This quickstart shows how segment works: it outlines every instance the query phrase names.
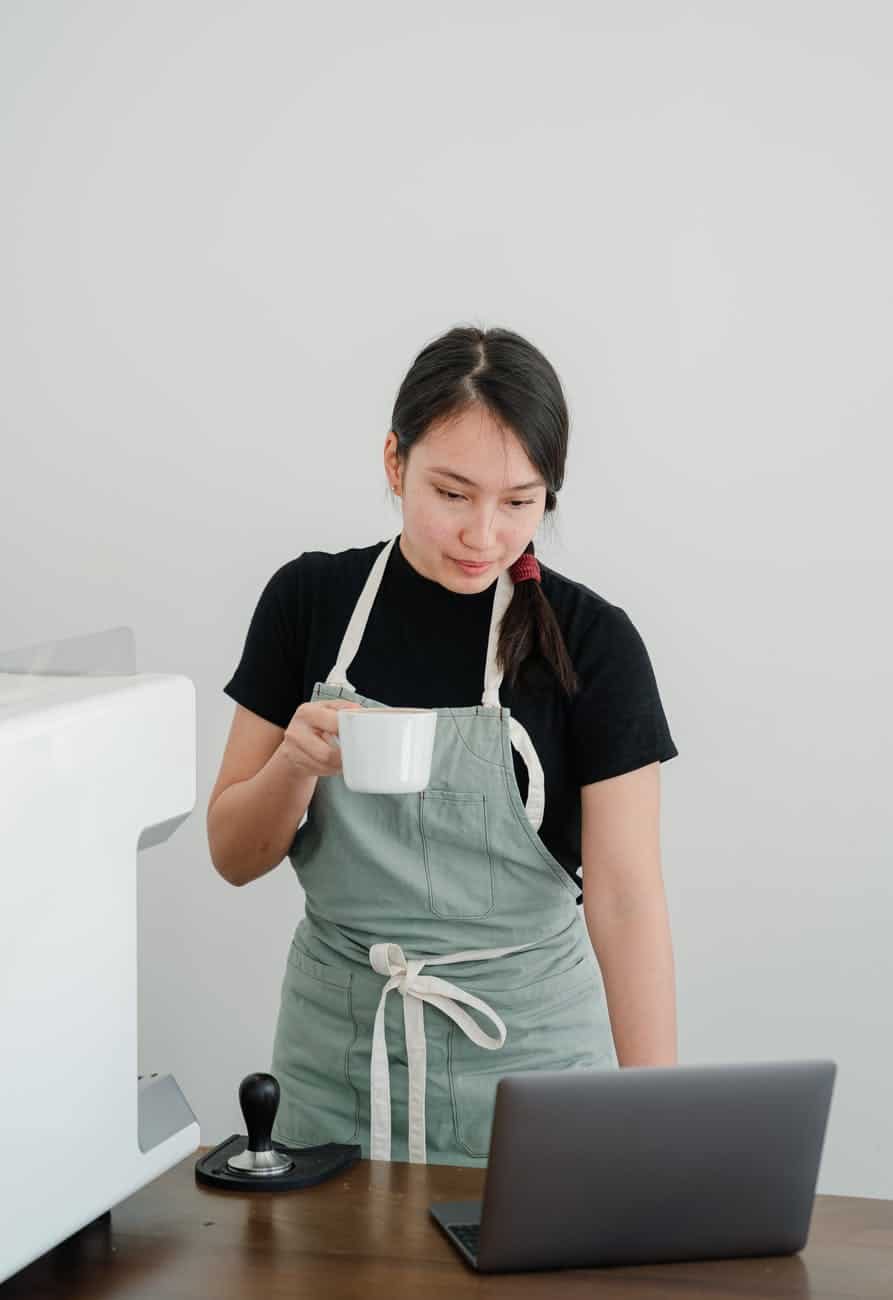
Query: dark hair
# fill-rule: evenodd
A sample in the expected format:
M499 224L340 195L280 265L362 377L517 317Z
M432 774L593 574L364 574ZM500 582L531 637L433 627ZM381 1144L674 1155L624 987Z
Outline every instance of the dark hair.
M517 437L528 457L544 479L547 487L545 510L552 513L564 477L569 421L567 407L558 376L543 354L518 334L502 328L485 329L458 325L422 348L399 387L390 424L397 438L397 454L405 462L413 445L430 429L479 405ZM554 612L537 581L524 581L517 584L502 623L496 657L509 684L515 683L522 663L536 650L550 666L566 694L571 695L579 685ZM535 552L532 540L525 551Z

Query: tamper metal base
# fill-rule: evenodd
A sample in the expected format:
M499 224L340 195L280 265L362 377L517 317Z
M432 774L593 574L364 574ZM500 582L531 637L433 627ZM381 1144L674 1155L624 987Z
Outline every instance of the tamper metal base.
M293 1167L293 1161L288 1157L281 1154L277 1150L253 1151L247 1146L244 1151L227 1159L227 1167L231 1170L250 1174L257 1177L265 1177L283 1174Z

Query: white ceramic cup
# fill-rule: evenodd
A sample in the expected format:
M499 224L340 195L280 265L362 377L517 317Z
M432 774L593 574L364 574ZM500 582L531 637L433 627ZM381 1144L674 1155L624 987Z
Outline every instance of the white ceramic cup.
M436 710L377 707L337 711L338 739L342 756L342 774L347 787L356 792L381 793L410 793L424 790L429 783L437 720Z

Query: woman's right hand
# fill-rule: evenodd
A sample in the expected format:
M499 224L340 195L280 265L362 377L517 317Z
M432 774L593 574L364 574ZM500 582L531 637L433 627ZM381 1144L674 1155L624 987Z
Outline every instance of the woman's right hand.
M338 725L335 712L346 709L359 709L364 707L356 702L337 699L333 700L320 700L301 704L295 712L284 734L282 748L292 763L305 775L324 776L335 775L342 770L340 746L329 737L337 736Z

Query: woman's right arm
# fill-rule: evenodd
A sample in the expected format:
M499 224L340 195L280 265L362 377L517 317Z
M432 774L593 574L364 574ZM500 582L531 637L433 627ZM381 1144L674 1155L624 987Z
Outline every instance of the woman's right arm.
M313 796L319 777L341 772L340 750L326 738L337 733L337 710L362 707L352 701L328 700L300 705L285 732L238 705L217 782L209 800L207 830L211 858L217 872L230 883L239 887L267 873L284 859Z

